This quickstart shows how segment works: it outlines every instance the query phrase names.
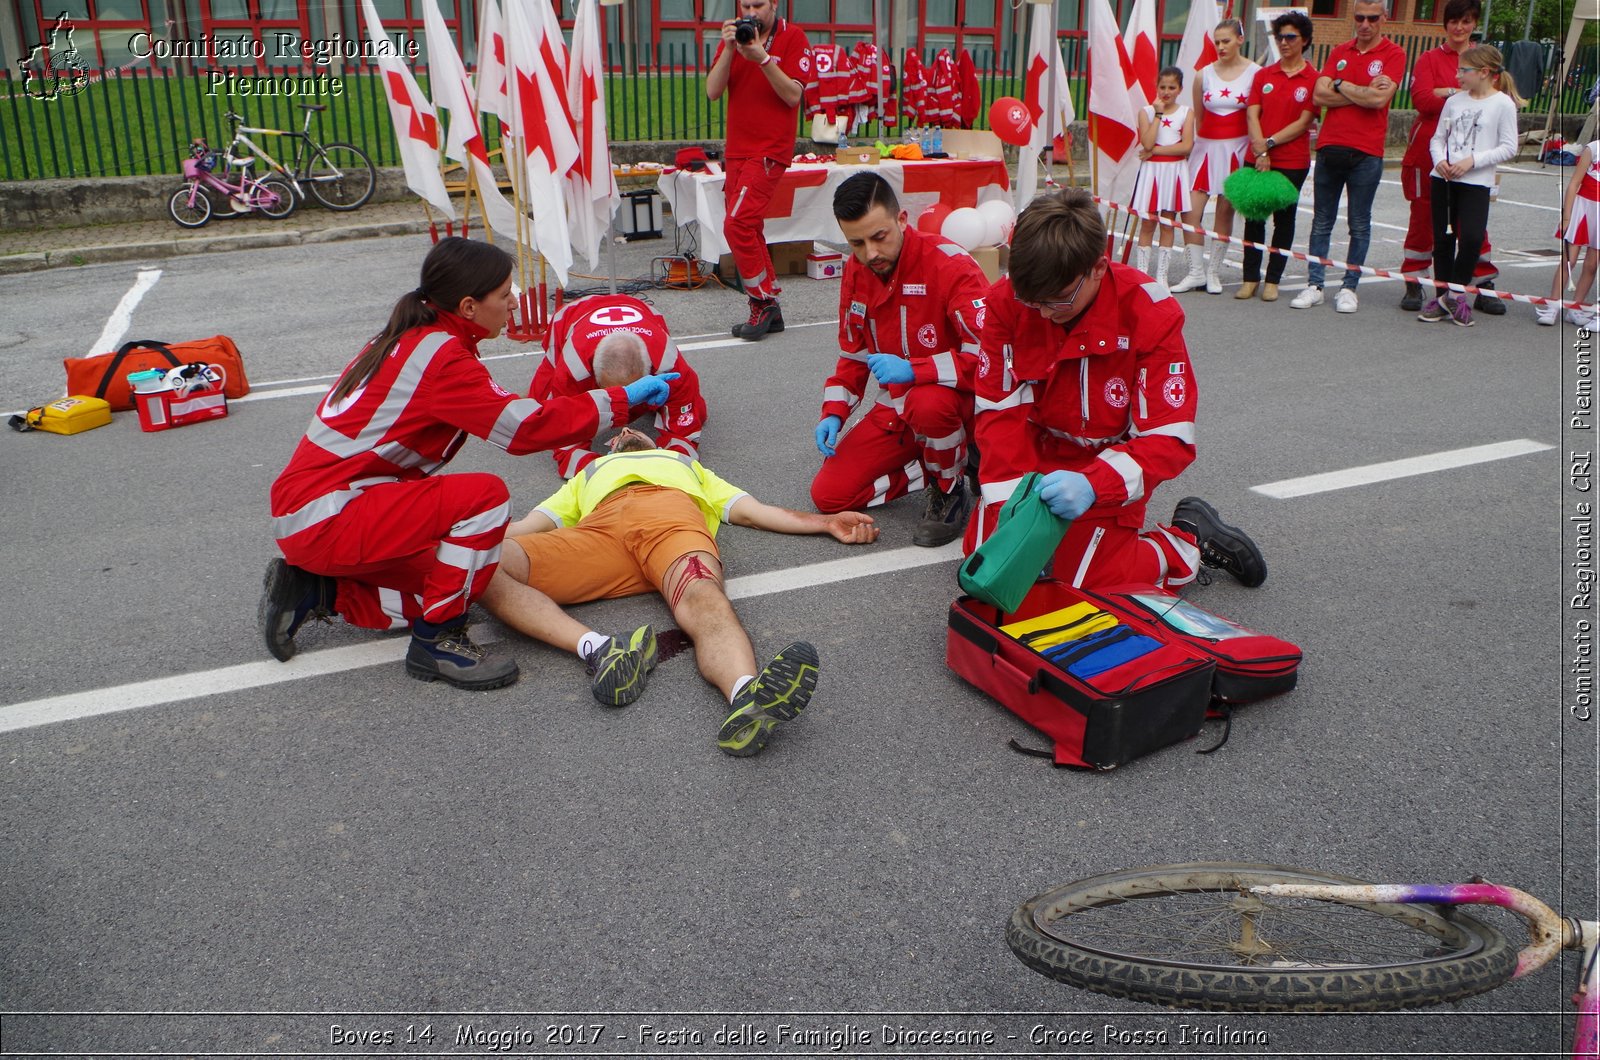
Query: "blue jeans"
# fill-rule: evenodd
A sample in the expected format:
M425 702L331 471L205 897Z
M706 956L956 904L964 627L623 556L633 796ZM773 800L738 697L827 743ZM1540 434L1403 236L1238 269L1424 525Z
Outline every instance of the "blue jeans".
M1351 267L1364 264L1370 241L1372 204L1383 173L1383 158L1340 146L1318 149L1314 177L1314 213L1309 244L1309 255L1313 258L1327 258L1341 194L1348 188L1347 224L1350 238L1346 260ZM1324 285L1325 266L1319 261L1308 262L1308 284L1319 288ZM1358 268L1349 268L1343 274L1342 287L1353 289L1357 287L1361 273Z

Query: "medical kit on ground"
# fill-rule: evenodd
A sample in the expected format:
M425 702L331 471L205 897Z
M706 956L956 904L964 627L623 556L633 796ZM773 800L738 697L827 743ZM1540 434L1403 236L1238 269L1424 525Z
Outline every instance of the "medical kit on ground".
M112 415L110 404L101 399L84 396L68 396L10 417L9 425L19 432L35 430L64 435L73 435L111 423Z
M238 348L230 337L218 335L210 338L186 342L168 343L150 340L134 340L124 343L115 352L88 357L64 359L68 393L89 395L106 400L114 411L126 411L136 407L128 375L155 368L164 371L195 363L210 365L223 377L223 393L229 398L241 398L249 392L250 386Z
M145 432L162 431L206 420L227 417L228 411L224 372L220 365L194 362L167 369L147 369L128 376L141 428Z

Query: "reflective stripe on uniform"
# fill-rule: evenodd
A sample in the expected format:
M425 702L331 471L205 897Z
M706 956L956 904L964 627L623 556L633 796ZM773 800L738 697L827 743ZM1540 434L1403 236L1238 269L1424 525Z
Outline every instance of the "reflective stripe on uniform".
M1004 398L997 402L980 397L975 397L975 412L989 412L1002 411L1017 407L1023 404L1032 404L1034 400L1032 384L1024 382Z
M1162 436L1173 437L1192 446L1195 442L1195 425L1193 421L1180 421L1142 430L1134 429L1133 437L1152 436Z
M1143 470L1139 463L1122 450L1110 449L1098 454L1097 459L1113 469L1123 481L1127 497L1126 503L1132 503L1141 500L1144 496L1144 483Z
M980 492L982 500L985 505L1004 502L1009 499L1023 480L1023 475L1012 479L980 484Z
M295 511L272 519L272 526L275 539L284 539L335 516L349 503L362 494L360 489L341 489L317 498Z
M509 449L514 442L517 432L542 406L536 399L524 397L511 401L501 411L487 437L489 442L503 449Z
M306 432L306 439L336 457L347 459L372 451L396 424L413 397L432 360L451 336L441 331L428 334L419 342L405 362L378 408L353 438L335 429L323 421L321 408Z
M953 354L949 352L941 352L930 358L937 371L937 383L948 386L954 386L958 381L958 377Z

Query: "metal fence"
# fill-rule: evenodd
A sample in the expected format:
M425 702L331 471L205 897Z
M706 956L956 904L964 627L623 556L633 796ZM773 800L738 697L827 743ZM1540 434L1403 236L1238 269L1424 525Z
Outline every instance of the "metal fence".
M399 165L398 151L377 74L367 66L338 77L341 95L242 94L237 89L245 83L308 86L310 70L299 67L269 72L264 83L254 76L227 83L222 73L185 74L134 69L93 81L82 89L47 100L32 98L9 69L0 75L0 179L12 181L72 177L178 174L189 140L199 136L220 147L230 136L224 114L232 108L254 125L298 131L305 121L301 102L329 103L328 110L311 114L311 131L319 141L342 140L362 146L379 165ZM607 99L611 139L616 143L723 139L725 119L724 104L706 99L703 82L714 52L708 47L673 45L656 50L642 46L608 55ZM1022 96L1023 82L1010 53L981 48L973 53L983 97L975 125L986 128L988 104L1000 96ZM1548 109L1552 93L1560 92L1562 113L1586 111L1585 94L1597 75L1595 57L1583 53L1558 84L1550 75L1527 109L1541 115ZM1061 38L1078 116L1086 115L1084 71L1088 49L1082 35ZM1434 37L1396 37L1411 63L1438 40ZM901 131L872 123L855 135L867 141L898 136ZM498 124L485 121L485 137L491 148L498 147ZM1317 44L1311 59L1320 64L1332 44ZM1176 42L1166 42L1163 61L1175 58ZM287 146L279 159L293 156ZM426 92L426 75L418 77Z

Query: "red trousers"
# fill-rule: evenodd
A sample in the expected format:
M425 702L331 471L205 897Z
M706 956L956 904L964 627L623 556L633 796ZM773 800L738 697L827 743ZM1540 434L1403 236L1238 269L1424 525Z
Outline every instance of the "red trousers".
M724 161L725 181L724 186L725 206L724 235L747 295L752 298L774 298L782 290L777 284L774 266L765 238L764 213L788 164L762 158L729 158Z
M374 629L403 629L417 616L438 624L464 615L471 601L483 593L498 564L504 532L510 520L509 493L503 481L490 473L466 473L372 486L353 499L336 515L278 543L288 562L305 570L337 579L336 611L352 625Z
M1072 523L1053 559L1052 574L1056 579L1087 588L1125 584L1135 584L1174 588L1187 584L1195 578L1199 567L1199 551L1192 537L1183 531L1159 525L1143 531L1103 519L1079 518Z
M913 386L903 397L903 417L880 401L840 437L834 456L825 459L811 486L812 501L819 511L827 513L877 506L921 488L931 480L947 493L958 483L965 468L972 410L972 396L937 383Z
M1433 238L1430 170L1412 166L1402 166L1401 181L1404 195L1409 204L1408 226L1403 245L1403 259L1399 271L1407 274L1427 276L1430 272L1433 258ZM1473 278L1474 284L1494 280L1498 275L1498 270L1490 260L1491 244L1486 232Z

